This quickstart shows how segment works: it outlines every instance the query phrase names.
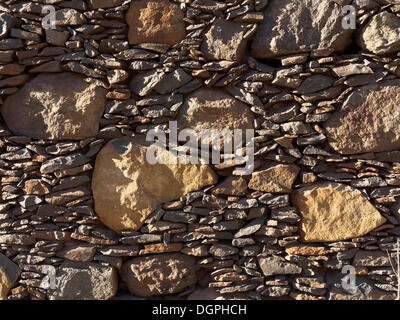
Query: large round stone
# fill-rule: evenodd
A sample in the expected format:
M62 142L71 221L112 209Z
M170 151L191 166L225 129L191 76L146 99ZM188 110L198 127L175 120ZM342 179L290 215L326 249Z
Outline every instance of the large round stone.
M96 136L99 129L99 121L104 111L106 90L102 87L98 86L95 82L90 83L84 77L70 73L65 73L61 74L41 74L23 86L23 88L13 95L7 98L1 108L1 112L7 125L12 132L17 135L22 135L37 139L72 140L78 140Z
M178 161L173 165L173 155L167 151L160 152L158 155L170 160L165 164L150 164L147 160L146 155L148 148L134 143L130 138L114 139L106 145L98 154L95 165L92 182L92 186L96 212L102 222L110 228L118 232L125 230L138 230L142 225L147 217L155 210L157 205L167 201L171 201L180 197L189 192L201 189L203 187L217 182L217 177L213 171L208 165L200 164L183 164Z
M379 152L395 150L400 148L400 80L392 80L364 86L357 89L349 96L338 111L332 114L331 118L325 123L326 132L330 146L336 151L342 154L357 154L371 152Z

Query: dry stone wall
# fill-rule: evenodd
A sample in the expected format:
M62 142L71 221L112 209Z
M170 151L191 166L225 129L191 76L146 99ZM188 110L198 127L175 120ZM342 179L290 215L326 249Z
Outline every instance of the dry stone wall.
M1 0L0 11L0 299L227 299L396 299L397 279L391 267L400 234L400 1L393 0L306 0L300 1L278 0L37 0L33 1ZM223 158L219 164L148 164L145 155L149 147L144 138L151 129L167 130L174 119L180 129L255 129L255 172L245 174L237 169L244 164ZM353 266L357 286L351 290L343 287L341 281L344 266ZM343 20L350 16L342 9L348 4L354 9L355 29L343 27ZM170 159L175 156L167 150L163 155Z

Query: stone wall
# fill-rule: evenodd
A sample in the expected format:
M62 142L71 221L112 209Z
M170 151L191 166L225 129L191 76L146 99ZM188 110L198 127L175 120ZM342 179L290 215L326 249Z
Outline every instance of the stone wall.
M0 1L0 298L7 299L202 299L396 299L397 283L389 258L394 258L400 231L400 2L395 0L301 0L174 0L38 0L32 1L6 0ZM255 129L255 171L249 175L239 174L243 163L224 160L219 164L150 165L144 156L149 147L143 139L151 128L168 129L171 120L177 120L179 128ZM353 266L357 288L345 290L341 284L343 266ZM343 6L351 4L356 12L356 29L345 29ZM46 4L55 8L54 21L46 9Z

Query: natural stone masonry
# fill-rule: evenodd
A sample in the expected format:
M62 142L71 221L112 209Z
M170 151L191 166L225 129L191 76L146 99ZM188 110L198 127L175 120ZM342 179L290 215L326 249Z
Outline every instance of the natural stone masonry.
M87 83L83 77L70 73L63 74L43 74L36 77L15 94L7 98L0 110L8 126L14 133L38 139L42 139L65 140L70 139L77 140L95 136L99 129L99 120L104 110L105 100L105 90L95 83L91 84ZM64 90L68 87L68 91Z
M398 144L399 30L400 8L396 0L349 1L226 0L222 1L196 0L127 0L41 1L7 0L0 3L0 297L9 300L90 299L168 300L172 299L337 300L396 299L398 283L389 258L395 259L400 231L400 148ZM233 155L221 154L219 163L192 165L153 165L144 159L150 143L145 136L153 129L170 133L176 119L180 129L189 128L199 132L205 129L254 129L254 172L242 172L243 158L230 161ZM343 266L355 266L357 290L349 291L342 287ZM51 29L42 10L48 4L56 10L56 29ZM350 3L355 9L355 29L343 29L350 16L341 9ZM249 155L251 150L242 143L242 151ZM170 152L159 153L174 158Z
M299 210L302 216L300 227L304 241L309 242L329 242L345 240L362 236L383 224L386 220L365 197L360 191L345 185L336 183L324 183L298 189L293 194L293 202Z
M92 185L96 212L105 225L118 232L125 230L136 230L140 228L147 217L163 202L174 200L192 191L198 190L205 186L213 184L217 181L215 174L207 165L182 165L175 160L177 164L173 164L174 158L173 154L167 151L157 153L158 160L163 157L167 160L167 164L149 164L146 159L147 148L136 144L128 139L118 139L112 141L103 148L97 157L95 169L93 176Z

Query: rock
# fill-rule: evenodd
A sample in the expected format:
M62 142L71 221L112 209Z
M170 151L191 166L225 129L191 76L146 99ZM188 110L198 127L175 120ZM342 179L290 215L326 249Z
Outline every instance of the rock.
M36 179L30 179L32 180L27 180L24 185L24 189L23 189L25 194L36 195L44 195L50 193L50 187L46 184L41 181L42 180Z
M0 235L0 244L13 245L23 245L27 246L32 245L35 243L35 238L30 235L20 234L3 234L5 235Z
M354 31L350 29L346 30L342 27L342 20L343 16L340 6L328 0L317 1L311 0L305 0L294 3L290 0L271 0L266 8L263 21L259 27L254 37L252 44L252 56L258 58L271 58L276 56L307 52L312 50L321 49L331 50L337 52L343 52L351 43L351 36Z
M323 183L301 188L294 191L292 195L292 201L302 216L300 227L301 237L306 242L326 242L339 241L363 236L364 235L386 222L386 218L382 217L375 207L368 201L360 191L349 186L336 183L325 182Z
M270 256L266 257L260 256L259 255L258 260L259 265L265 276L277 275L292 274L301 274L302 268L292 263L286 261L283 257L275 256Z
M120 6L123 2L123 0L89 0L89 3L92 5L93 9L106 8L110 8Z
M390 267L390 263L389 258L387 253L382 251L374 251L358 250L354 256L353 265L356 267Z
M160 295L176 293L197 282L196 272L197 268L195 265L195 258L178 253L161 253L163 254L152 255L141 257L137 257L127 261L122 267L121 275L122 279L127 285L130 292L135 295L140 296L147 297L155 295Z
M144 96L151 92L151 91L165 79L166 75L163 71L155 70L151 70L151 71L144 73L139 73L133 77L130 83L130 88L132 91L140 96Z
M289 193L296 178L300 170L300 168L295 165L286 165L278 164L261 171L253 172L250 180L248 186L250 189L262 191L266 192L279 193Z
M209 250L210 254L217 257L224 257L239 253L239 249L228 245L220 244L214 244L216 245L212 245Z
M70 35L68 31L58 31L50 29L46 29L45 31L46 37L46 42L53 45L58 46L64 46L66 42Z
M171 45L179 42L185 38L186 34L185 23L183 22L184 14L178 5L168 0L143 0L139 1L132 1L130 7L126 16L126 20L129 26L129 31L128 38L130 44L150 43L167 44Z
M253 125L254 117L248 106L232 97L228 94L221 90L215 89L199 89L187 97L181 109L177 119L178 123L178 129L181 130L187 128L195 130L199 135L203 130L214 129L221 131L225 129L229 129L233 138L233 129L252 129ZM217 138L214 133L209 140L210 144L213 138ZM221 143L224 140L220 138ZM246 135L243 132L243 137Z
M14 285L18 278L20 274L20 271L17 265L10 260L4 255L0 253L0 300L6 300L8 294L10 290Z
M246 25L225 20L219 18L213 23L208 31L204 33L201 47L204 57L209 60L225 60L241 62L247 45L247 39L243 38L246 32Z
M74 9L68 8L64 8L66 9L61 9L55 12L55 24L58 26L75 26L84 24L87 21L84 15L78 11Z
M171 93L173 91L189 82L192 78L192 77L185 72L182 68L179 68L170 73L166 75L162 81L154 88L154 90L161 94Z
M332 86L334 83L335 79L327 76L321 75L313 75L306 78L295 92L295 93L300 94L305 94L314 93Z
M49 296L50 300L107 300L116 295L118 284L118 277L116 269L114 267L104 266L96 263L84 262L70 262L65 261L61 265L56 275L56 279L57 285L55 290L51 292Z
M381 13L374 15L362 29L358 37L357 41L360 47L373 53L379 55L397 52L400 50L400 40L399 36L400 30L400 20L397 16L386 11L381 12Z
M10 31L13 26L15 26L16 20L13 16L7 13L3 12L1 13L0 14L0 40L6 38Z
M199 289L195 291L188 296L187 300L224 300L224 297L217 292L214 288L205 288L203 289Z
M151 165L146 158L147 147L135 145L132 139L116 139L107 144L98 154L92 180L92 186L96 212L105 225L118 232L128 229L138 230L146 219L156 208L158 204L177 199L187 193L200 189L205 186L218 182L216 176L210 167L206 165L184 164L159 164ZM173 161L174 157L171 153L165 151L158 153L159 157L165 156Z
M390 151L400 148L400 110L398 107L400 100L400 80L390 80L360 87L354 90L345 101L340 109L334 113L325 124L326 133L330 146L336 151L342 154L357 154L361 153Z
M261 227L264 223L265 222L265 218L263 217L259 217L261 218L253 219L252 221L242 228L235 233L235 238L239 238L241 237L250 235L256 233Z
M99 121L104 109L106 92L103 88L93 84L88 84L83 77L69 73L63 73L61 74L43 74L39 75L25 85L21 90L7 98L1 108L1 112L10 130L15 134L28 136L37 139L44 139L65 140L69 139L78 140L94 136L96 135L99 129Z
M88 245L82 245L78 244L76 245L68 246L57 252L57 256L71 261L75 261L88 262L93 261L94 256L96 252L96 247Z
M228 195L241 196L245 194L247 189L247 184L246 180L242 177L238 177L230 176L216 186L212 191L213 194L218 195Z

